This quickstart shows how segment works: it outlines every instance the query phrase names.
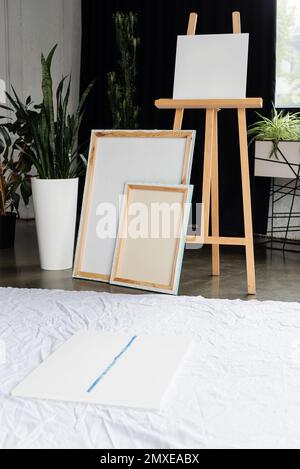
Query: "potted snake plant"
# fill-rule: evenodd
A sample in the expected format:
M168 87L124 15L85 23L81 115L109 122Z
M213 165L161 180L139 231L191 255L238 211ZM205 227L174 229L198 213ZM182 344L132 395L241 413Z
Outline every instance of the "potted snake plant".
M46 58L43 54L41 58L42 72L42 90L43 100L41 104L36 106L23 104L21 100L14 89L12 94L6 93L7 99L11 106L10 110L15 112L19 118L30 131L31 141L27 146L18 148L29 158L37 173L37 177L32 178L32 190L41 265L43 270L64 270L71 269L73 264L78 188L78 178L86 170L86 162L78 146L78 133L84 113L84 105L93 83L87 88L80 101L77 111L73 115L68 114L68 109L71 85L71 78L66 77L61 80L54 95L51 67L57 44Z
M255 143L255 175L262 177L273 177L294 179L298 173L300 162L300 113L284 113L284 111L277 111L274 107L271 119L259 115L260 120L249 128L249 135Z

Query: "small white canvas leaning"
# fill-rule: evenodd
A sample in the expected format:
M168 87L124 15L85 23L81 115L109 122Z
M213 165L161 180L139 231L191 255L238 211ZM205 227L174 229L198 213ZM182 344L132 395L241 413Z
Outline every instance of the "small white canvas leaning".
M166 392L182 360L190 347L192 339L185 337L164 337L142 336L131 334L104 333L96 330L85 330L77 333L25 379L11 394L16 397L49 400L64 401L142 409L159 410Z
M111 279L111 284L170 294L178 293L185 244L186 240L193 186L179 185L139 184L131 183L126 186L125 195L126 195L120 219L120 224L113 265Z
M249 34L221 34L217 35L178 36L175 74L173 98L178 99L244 99L246 95L248 60Z

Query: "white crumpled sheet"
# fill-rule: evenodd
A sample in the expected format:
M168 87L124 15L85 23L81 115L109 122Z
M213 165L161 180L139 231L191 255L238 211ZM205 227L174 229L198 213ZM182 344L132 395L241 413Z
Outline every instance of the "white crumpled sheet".
M101 449L144 448L300 448L300 304L272 302L208 300L198 297L134 296L76 292L0 289L0 339L7 344L7 363L0 366L0 448L97 448ZM195 341L167 395L163 409L159 412L138 411L78 404L17 399L9 396L16 385L77 331L89 327L105 331L118 331L143 334L194 334Z

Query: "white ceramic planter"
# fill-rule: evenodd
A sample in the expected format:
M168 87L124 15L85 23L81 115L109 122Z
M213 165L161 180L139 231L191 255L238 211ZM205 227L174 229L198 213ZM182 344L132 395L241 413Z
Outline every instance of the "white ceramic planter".
M255 176L264 177L286 178L293 179L296 177L293 171L285 161L281 154L277 151L278 161L274 155L270 159L270 155L274 144L270 141L256 141L255 152ZM300 162L300 142L288 141L279 142L279 148L293 168L297 174Z
M73 265L74 248L76 221L78 190L78 179L56 180L44 180L33 178L32 183L33 199L36 222L41 268L44 270L64 270L71 269Z

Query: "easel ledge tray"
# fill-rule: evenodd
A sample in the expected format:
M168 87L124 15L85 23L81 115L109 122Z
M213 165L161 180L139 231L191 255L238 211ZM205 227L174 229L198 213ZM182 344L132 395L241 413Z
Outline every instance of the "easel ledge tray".
M215 99L203 100L195 99L189 100L159 99L155 101L155 106L159 109L257 109L263 107L263 102L262 98L245 98L243 99Z

